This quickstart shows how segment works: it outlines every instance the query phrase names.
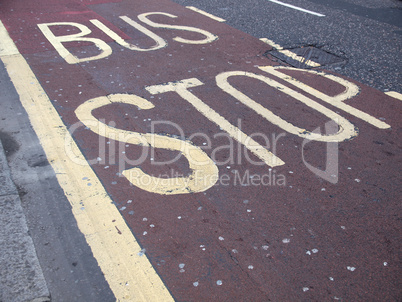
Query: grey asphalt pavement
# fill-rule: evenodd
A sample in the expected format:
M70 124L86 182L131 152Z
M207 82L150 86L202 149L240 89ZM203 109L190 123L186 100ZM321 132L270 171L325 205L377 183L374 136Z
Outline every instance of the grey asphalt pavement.
M286 49L291 49L308 46L313 46L344 59L346 63L342 65L332 65L323 66L324 69L331 70L382 91L395 91L402 93L400 72L402 68L401 54L402 36L402 1L396 0L342 0L338 1L324 0L287 0L282 2L325 15L321 17L294 9L266 0L223 0L219 1L211 0L173 0L183 6L193 6L227 20L227 24L258 38L268 38Z
M1 248L0 259L0 301L5 301L9 302L14 301L49 301L49 293L31 236L30 236L24 212L21 205L21 200L17 188L11 178L11 174L6 157L2 142L0 141L0 223L0 244ZM8 138L4 133L0 133L0 137L8 144Z

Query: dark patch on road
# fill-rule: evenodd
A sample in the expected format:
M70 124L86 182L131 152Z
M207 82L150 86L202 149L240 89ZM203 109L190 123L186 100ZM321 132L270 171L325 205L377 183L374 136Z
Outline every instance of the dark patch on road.
M33 157L28 160L28 165L31 167L43 167L49 165L49 163L45 155L41 154Z
M299 57L303 57L305 59L303 61L299 61L292 58L287 55L281 50L273 50L269 51L264 54L266 56L269 54L281 60L294 67L304 69L310 69L315 67L307 64L310 60L311 61L320 65L316 67L332 65L345 66L347 63L347 58L344 58L323 50L315 46L309 46L311 45L294 48L285 49L297 54Z
M28 193L22 186L18 185L16 185L16 186L18 193L18 194L20 197L21 198L27 194ZM23 199L20 200L23 201Z
M19 144L14 140L12 136L5 132L1 132L0 130L0 140L3 146L6 156L7 157L11 156L13 154L17 151L19 150Z

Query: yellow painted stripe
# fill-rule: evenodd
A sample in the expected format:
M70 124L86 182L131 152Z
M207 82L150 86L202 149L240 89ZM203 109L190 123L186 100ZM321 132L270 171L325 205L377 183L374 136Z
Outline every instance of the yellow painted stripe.
M271 46L277 50L281 50L284 48L282 47L278 44L271 40L266 38L260 38L261 41Z
M402 101L402 94L394 91L388 91L390 92L385 92L385 94L394 98Z
M186 8L187 8L194 11L206 16L216 21L221 22L226 22L226 20L222 18L215 16L202 10L192 6L186 6Z
M321 65L310 60L305 60L307 59L291 51L287 50L280 50L279 52L289 57L294 60L298 61L311 67L317 67L321 66Z
M58 180L72 206L72 210L80 230L84 235L109 285L118 301L173 301L173 299L154 269L149 260L141 251L141 247L136 240L118 210L113 203L91 167L87 164L83 155L73 140L58 114L24 58L18 51L0 20L0 58L6 67L8 73L20 97L21 102L28 114L32 125L56 174ZM65 148L71 148L79 161L86 163L81 165L71 161L66 154Z
M310 60L305 60L307 59L289 50L285 50L278 44L277 44L271 40L270 40L266 38L261 38L260 40L265 43L271 46L277 50L281 53L288 57L289 57L294 60L298 61L308 66L313 67L317 67L321 66L321 65L317 63Z
M10 55L19 54L19 52L17 48L12 40L8 34L8 33L5 27L1 21L0 19L0 57Z

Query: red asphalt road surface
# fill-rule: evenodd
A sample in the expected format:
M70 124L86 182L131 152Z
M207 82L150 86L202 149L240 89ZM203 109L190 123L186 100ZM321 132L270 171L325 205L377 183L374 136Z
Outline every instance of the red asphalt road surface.
M339 181L334 184L316 175L303 163L302 148L306 162L325 170L327 143L311 142L303 146L304 139L289 133L268 121L218 87L215 78L220 72L243 71L271 77L256 66L279 65L272 58L263 55L271 47L256 38L167 0L99 1L62 0L16 1L5 0L0 2L0 17L18 48L29 64L68 128L80 122L74 112L79 105L92 98L117 93L129 93L144 97L156 106L151 110L139 110L134 106L121 104L107 105L93 112L96 117L115 124L117 128L143 133L151 132L153 121L169 121L180 126L186 139L197 133L204 133L207 137L197 136L191 140L217 162L220 175L229 178L204 192L175 195L162 195L148 192L132 185L121 173L118 160L123 155L136 160L142 152L148 152L147 159L138 166L145 172L156 176L175 172L186 175L190 172L187 160L183 157L171 164L158 166L152 163L173 158L179 153L162 149L151 150L144 147L116 142L111 139L102 140L97 134L82 126L73 131L73 137L88 160L101 158L92 166L161 278L177 301L396 301L401 299L400 264L400 138L400 124L401 102L371 88L347 79L360 87L360 93L346 103L388 123L392 128L379 129L314 97L309 97L345 117L358 129L358 137L339 143ZM262 133L272 140L272 135L284 134L277 141L275 154L286 163L272 169L248 151L248 157L260 164L249 163L245 147L234 140L232 151L228 148L229 140L222 130L174 92L151 95L144 87L196 77L205 84L191 89L195 95L234 125L240 125L245 134ZM68 65L36 25L51 22L74 22L86 25L92 32L87 36L105 40L114 51L108 58ZM229 83L288 122L311 131L327 122L328 118L275 88L248 77L234 77ZM140 52L120 46L88 20L97 19L128 42L146 50L154 45L154 41L118 17L127 16L167 41L167 46L157 50ZM155 23L189 26L205 30L220 38L208 44L189 44L174 41L177 36L191 40L203 40L203 34L188 31L152 27L141 22L136 16L148 12L162 12L178 16L154 15L147 17ZM323 77L298 71L283 71L329 95L335 95L343 91L343 86ZM80 57L95 55L101 52L91 43L62 43L70 52ZM182 136L177 127L159 122L154 132ZM49 27L57 37L79 31L74 27L65 25ZM251 183L252 175L270 177L271 184ZM305 95L309 94L280 80L276 80ZM205 148L206 137L211 140L211 148ZM254 139L263 144L261 136Z

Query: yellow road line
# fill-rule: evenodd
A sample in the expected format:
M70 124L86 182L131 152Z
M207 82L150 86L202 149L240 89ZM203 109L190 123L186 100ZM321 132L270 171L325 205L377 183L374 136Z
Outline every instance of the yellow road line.
M206 16L210 18L219 22L226 22L226 20L222 18L215 16L202 10L192 6L186 6L186 8L187 8L194 11Z
M307 59L289 50L285 50L278 44L277 44L271 40L270 40L266 38L261 38L260 40L265 43L271 46L286 56L290 57L292 59L300 62L311 67L317 67L321 66L321 65L317 63L310 60L305 60Z
M258 40L260 40L265 43L271 46L277 50L283 50L283 47L271 40L266 38L261 38Z
M173 301L173 299L147 258L141 251L141 247L136 240L91 167L87 164L84 157L75 143L51 102L24 58L18 51L0 20L0 57L20 97L21 102L28 114L32 125L64 191L72 207L72 210L80 230L84 235L110 287L118 301ZM66 154L65 150L66 146L71 149L81 162L85 162L86 164L80 165L71 161ZM92 186L87 186L89 181Z
M385 94L394 98L402 101L402 94L394 91L388 91L390 92L385 92Z

